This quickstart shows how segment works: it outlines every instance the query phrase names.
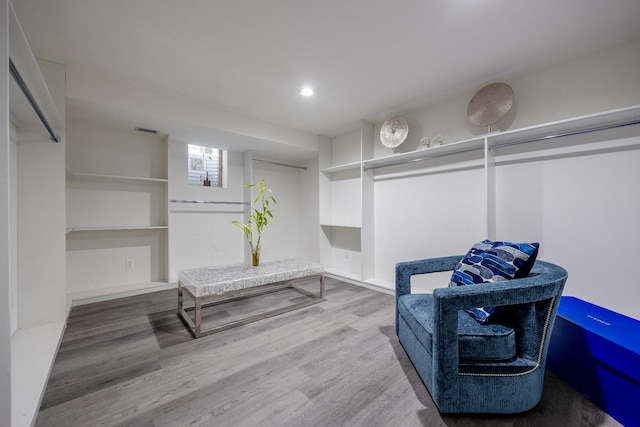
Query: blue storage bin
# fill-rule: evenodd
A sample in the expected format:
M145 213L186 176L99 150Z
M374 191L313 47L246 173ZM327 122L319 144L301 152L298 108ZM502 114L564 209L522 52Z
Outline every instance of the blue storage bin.
M566 296L561 299L548 351L547 366L553 372L603 410L625 426L640 426L640 321L576 298Z

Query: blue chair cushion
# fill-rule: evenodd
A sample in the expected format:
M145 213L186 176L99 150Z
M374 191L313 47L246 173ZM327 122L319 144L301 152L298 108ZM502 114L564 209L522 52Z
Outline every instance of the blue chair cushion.
M484 240L472 246L472 247L456 266L450 280L449 286L455 286L472 285L527 277L530 272L537 257L539 247L539 243L517 243L505 241L496 241ZM493 307L479 307L466 310L475 320L482 324L487 323L500 311Z
M459 311L458 319L459 357L461 363L468 361L507 361L513 359L516 355L515 331L511 328L500 324L491 324L481 325L463 311ZM397 302L399 314L429 354L432 354L433 316L433 294L407 294L399 297Z

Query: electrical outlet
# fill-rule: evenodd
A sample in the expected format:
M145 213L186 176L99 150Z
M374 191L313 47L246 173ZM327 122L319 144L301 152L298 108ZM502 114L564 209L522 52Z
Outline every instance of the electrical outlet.
M134 267L134 260L132 259L127 259L126 262L126 269L133 269Z

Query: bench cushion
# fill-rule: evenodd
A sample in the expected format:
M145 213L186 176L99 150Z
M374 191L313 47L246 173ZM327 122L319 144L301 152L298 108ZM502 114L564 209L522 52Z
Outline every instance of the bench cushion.
M477 322L466 312L461 310L458 316L459 356L461 363L465 360L484 361L506 361L514 358L516 354L515 333L512 328L497 324L486 324L482 325ZM428 352L432 354L433 316L433 294L409 294L400 296L398 300L398 312Z
M324 271L323 265L299 259L284 259L265 262L256 267L244 264L236 264L181 270L178 275L178 279L187 290L195 297L217 295L232 291L292 280L315 275L322 275Z

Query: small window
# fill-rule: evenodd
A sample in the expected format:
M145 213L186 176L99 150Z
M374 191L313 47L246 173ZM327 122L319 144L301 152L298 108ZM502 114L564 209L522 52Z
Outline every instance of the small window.
M225 151L220 149L190 144L188 146L188 184L200 186L224 187L225 165Z

